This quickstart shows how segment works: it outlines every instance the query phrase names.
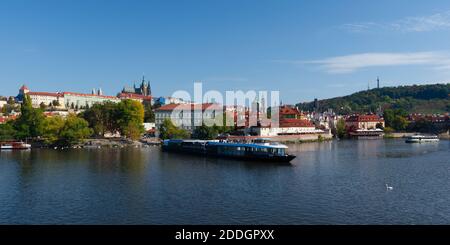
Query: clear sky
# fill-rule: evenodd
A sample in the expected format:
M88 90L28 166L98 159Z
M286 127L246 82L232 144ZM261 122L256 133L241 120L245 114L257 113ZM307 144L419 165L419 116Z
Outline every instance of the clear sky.
M106 94L114 95L125 85L132 85L133 81L139 81L143 73L150 79L154 96L171 95L176 89L193 90L193 81L204 81L205 89L228 90L279 90L283 101L289 103L344 95L376 85L375 78L379 75L383 86L446 82L450 81L450 0L422 1L403 0L387 1L358 0L286 1L239 0L119 1L76 0L70 1L37 1L1 0L0 8L0 95L16 95L21 84L26 83L33 91L61 91L90 92L92 88L101 87Z

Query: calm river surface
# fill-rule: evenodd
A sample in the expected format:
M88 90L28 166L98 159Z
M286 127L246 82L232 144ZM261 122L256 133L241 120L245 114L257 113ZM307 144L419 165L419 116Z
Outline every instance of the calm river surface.
M0 223L7 224L450 224L450 141L427 144L407 144L400 140L351 140L290 145L290 151L298 156L290 165L284 166L205 158L160 152L160 147L119 149L84 149L64 150L34 149L30 151L0 151ZM395 187L391 192L386 189L386 184Z

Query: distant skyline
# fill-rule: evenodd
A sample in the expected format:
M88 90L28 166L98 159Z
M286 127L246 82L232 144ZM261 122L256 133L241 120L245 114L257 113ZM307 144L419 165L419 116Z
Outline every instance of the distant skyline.
M20 86L25 83L33 91L68 91L89 93L94 88L102 88L104 94L114 95L127 86L140 83L143 74L150 80L153 94L157 96L169 96L176 90L193 91L193 82L202 81L205 89L224 90L279 90L282 101L290 104L345 95L376 86L379 75L381 86L391 86L450 82L450 0L423 1L419 0L373 1L340 0L304 1L231 0L151 1L61 0L23 1L2 0L0 6L0 96L16 95Z

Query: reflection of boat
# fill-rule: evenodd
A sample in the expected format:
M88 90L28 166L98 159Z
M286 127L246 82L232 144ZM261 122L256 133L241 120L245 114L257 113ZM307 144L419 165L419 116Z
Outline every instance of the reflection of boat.
M428 136L420 135L412 135L414 136L410 136L404 141L407 143L417 143L434 142L438 142L439 140L439 138L437 136L433 135Z
M271 142L266 139L256 139L250 143L235 142L212 140L164 140L162 147L163 150L167 151L187 153L208 156L230 158L245 160L250 160L270 162L289 162L297 156L287 154L286 152L287 146L276 142Z
M31 145L23 142L0 142L0 149L3 150L13 150L30 149L31 147Z

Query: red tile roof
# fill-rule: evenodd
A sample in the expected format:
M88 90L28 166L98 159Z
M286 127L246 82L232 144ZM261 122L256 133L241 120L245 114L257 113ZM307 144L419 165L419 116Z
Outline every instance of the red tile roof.
M27 94L31 95L46 96L60 97L64 96L63 95L59 93L43 92L30 92Z
M29 89L26 85L22 85L20 88L20 90L29 90Z
M120 98L138 99L147 100L151 100L152 98L151 96L147 96L138 94L128 93L121 93L117 96Z
M434 122L442 122L449 121L450 119L448 114L437 115L429 114L412 114L408 116L408 118L411 122L412 121L424 120Z
M280 110L280 115L301 115L301 113L295 108L288 106L282 106L278 109Z
M377 115L373 114L369 114L367 115L353 115L347 118L346 121L351 122L379 122L384 120Z
M10 120L14 120L18 118L16 117L18 116L12 115L8 116L1 116L0 119L0 123L5 123Z
M279 124L280 127L315 127L313 123L311 121L307 120L298 119L290 118L282 118L284 119L280 119Z

